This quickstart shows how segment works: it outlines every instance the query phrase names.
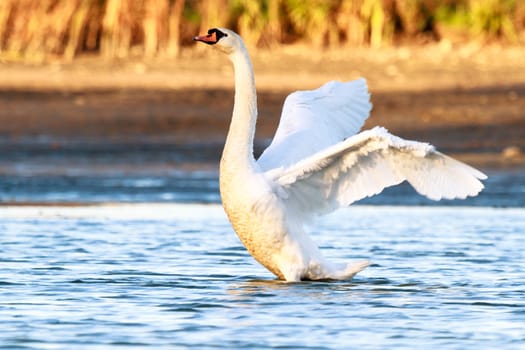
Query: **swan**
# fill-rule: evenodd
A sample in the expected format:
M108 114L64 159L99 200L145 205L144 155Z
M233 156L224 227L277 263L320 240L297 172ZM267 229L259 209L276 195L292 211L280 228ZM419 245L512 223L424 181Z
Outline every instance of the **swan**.
M255 259L280 279L291 282L305 280L348 280L369 265L368 260L345 264L332 262L325 259L317 246L305 231L305 225L317 216L331 212L366 197L378 194L385 188L407 181L421 194L433 200L461 198L477 195L484 187L480 180L488 178L482 172L439 152L431 144L405 140L391 134L384 128L378 127L358 133L372 109L366 82L362 79L346 82L330 81L316 90L295 92L286 97L278 128L271 143L256 161L253 154L253 145L257 113L256 90L253 70L249 54L240 36L231 30L223 28L212 28L204 35L193 37L194 41L205 43L226 54L233 64L235 89L233 113L220 164L220 195L225 212L240 240Z

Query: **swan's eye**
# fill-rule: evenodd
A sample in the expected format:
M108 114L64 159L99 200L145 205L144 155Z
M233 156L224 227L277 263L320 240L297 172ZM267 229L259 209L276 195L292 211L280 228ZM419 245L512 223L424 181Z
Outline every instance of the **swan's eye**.
M208 30L208 35L212 35L215 34L215 42L217 42L223 37L227 37L228 35L228 34L223 32L216 28L213 28Z

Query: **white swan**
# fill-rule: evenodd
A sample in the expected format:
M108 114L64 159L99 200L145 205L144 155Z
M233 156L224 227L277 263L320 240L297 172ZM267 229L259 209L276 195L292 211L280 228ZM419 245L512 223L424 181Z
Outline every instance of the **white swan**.
M383 128L378 127L357 134L371 110L366 82L362 79L344 83L332 81L315 90L293 92L285 101L279 126L272 142L256 162L253 155L253 143L257 113L255 81L251 61L247 50L240 36L228 29L215 28L209 30L207 35L193 37L195 41L204 42L227 54L234 66L235 92L233 114L220 165L220 192L225 211L237 235L254 258L279 278L289 281L332 279L349 279L369 265L367 261L350 264L337 264L326 261L317 246L304 231L304 224L310 219L348 205L362 198L380 193L385 188L407 181L421 194L435 200L476 196L484 187L478 179L487 179L480 171L438 152L430 144L404 140L389 133Z

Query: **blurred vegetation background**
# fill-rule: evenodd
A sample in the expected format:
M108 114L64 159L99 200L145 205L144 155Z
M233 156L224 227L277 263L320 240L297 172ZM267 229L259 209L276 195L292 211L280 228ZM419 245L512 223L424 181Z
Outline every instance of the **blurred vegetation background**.
M259 47L270 47L295 43L303 43L320 48L334 48L364 46L376 47L447 40L453 43L474 41L485 42L495 41L511 44L525 44L525 1L521 0L261 0L205 0L201 1L181 0L0 0L0 58L10 61L22 61L41 62L51 60L72 60L80 55L91 54L109 59L135 57L143 58L160 57L177 57L195 34L217 26L229 27L239 32L249 44Z

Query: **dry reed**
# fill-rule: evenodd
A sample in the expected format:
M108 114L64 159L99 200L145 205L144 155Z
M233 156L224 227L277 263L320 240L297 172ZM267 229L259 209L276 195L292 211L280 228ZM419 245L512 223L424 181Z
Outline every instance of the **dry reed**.
M467 40L501 40L512 43L525 42L525 3L519 0L308 0L200 0L0 0L0 57L11 60L40 61L56 58L70 60L83 53L94 53L109 59L130 57L130 55L149 58L159 56L177 57L180 53L180 49L194 33L215 26L229 26L240 32L248 42L258 46L270 46L300 41L319 47L328 47L368 45L375 47L393 44L397 39L438 40L456 33Z

